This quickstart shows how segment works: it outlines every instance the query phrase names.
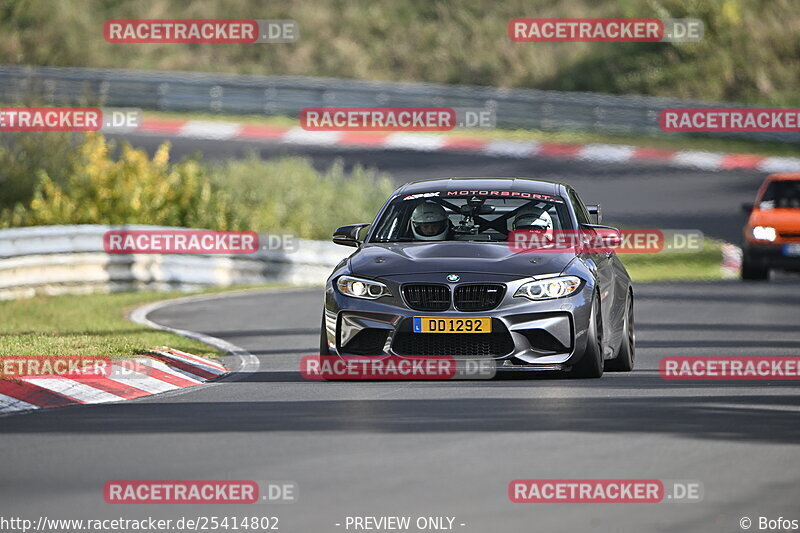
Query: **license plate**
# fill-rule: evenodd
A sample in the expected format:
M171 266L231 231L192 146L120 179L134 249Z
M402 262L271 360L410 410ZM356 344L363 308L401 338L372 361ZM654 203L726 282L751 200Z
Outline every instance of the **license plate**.
M800 243L792 243L784 245L783 250L783 255L795 257L796 256L800 256Z
M413 317L413 331L416 333L491 333L491 318L487 317Z

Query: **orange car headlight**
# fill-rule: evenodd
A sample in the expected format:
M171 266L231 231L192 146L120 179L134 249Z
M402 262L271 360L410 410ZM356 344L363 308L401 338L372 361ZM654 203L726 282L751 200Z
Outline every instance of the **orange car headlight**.
M775 228L768 226L754 226L751 231L751 235L755 240L772 242L776 240L777 234Z

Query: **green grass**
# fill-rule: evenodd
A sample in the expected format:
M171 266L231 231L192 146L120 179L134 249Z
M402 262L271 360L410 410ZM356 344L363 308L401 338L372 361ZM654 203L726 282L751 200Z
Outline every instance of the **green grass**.
M703 251L690 253L620 254L618 254L634 282L683 281L702 281L723 279L720 264L722 259L721 242L705 238Z
M0 302L0 355L102 355L114 358L123 358L146 352L150 349L162 345L199 355L213 357L220 354L217 350L200 342L167 332L151 329L126 320L126 313L141 304L187 295L178 291L162 293L152 292L46 296ZM211 289L198 293L214 293L231 289ZM280 287L276 283L262 287Z
M747 153L768 156L800 156L800 147L791 144L702 137L680 136L666 137L622 136L600 133L567 131L555 132L534 130L480 129L458 129L439 133L444 135L494 140L531 141L576 144L598 143L628 145L669 150L693 150L717 152ZM168 120L195 120L233 122L243 124L290 128L300 126L299 120L285 116L270 116L203 113L183 113L147 111L143 114L148 118Z

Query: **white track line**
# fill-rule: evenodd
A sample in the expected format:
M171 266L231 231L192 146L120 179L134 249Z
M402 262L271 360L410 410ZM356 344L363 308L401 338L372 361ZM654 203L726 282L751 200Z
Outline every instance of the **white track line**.
M189 302L204 301L234 297L256 293L259 289L255 290L243 290L211 295L198 295L156 302L136 308L129 314L128 318L135 323L160 330L167 331L200 341L224 351L229 354L237 356L240 361L240 369L224 379L242 380L248 374L256 372L260 369L260 361L257 357L246 350L223 339L192 331L173 328L156 323L146 318L150 313L162 308ZM276 291L260 289L265 292L278 293L288 291Z

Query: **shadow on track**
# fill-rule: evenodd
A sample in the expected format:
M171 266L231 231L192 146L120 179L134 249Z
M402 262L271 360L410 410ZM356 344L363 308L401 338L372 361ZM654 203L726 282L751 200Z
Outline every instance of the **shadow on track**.
M794 443L800 441L800 426L796 422L800 399L797 394L741 395L742 386L732 387L731 393L705 396L687 396L684 389L702 384L665 384L661 395L607 398L608 385L620 380L575 381L584 389L591 388L591 396L558 397L426 399L393 400L377 399L329 399L316 401L162 402L124 403L63 408L27 415L10 417L0 420L0 433L94 433L98 434L119 433L265 432L343 431L365 433L509 432L534 432L559 431L590 435L594 433L630 433L676 435L684 438L781 443ZM303 381L295 372L262 372L251 377L265 381ZM502 385L547 389L548 382L564 388L565 380L529 383L513 380ZM377 393L384 389L380 384L309 383L309 387L374 387ZM473 383L466 386L483 386L487 382ZM453 386L465 386L463 382L451 382Z

